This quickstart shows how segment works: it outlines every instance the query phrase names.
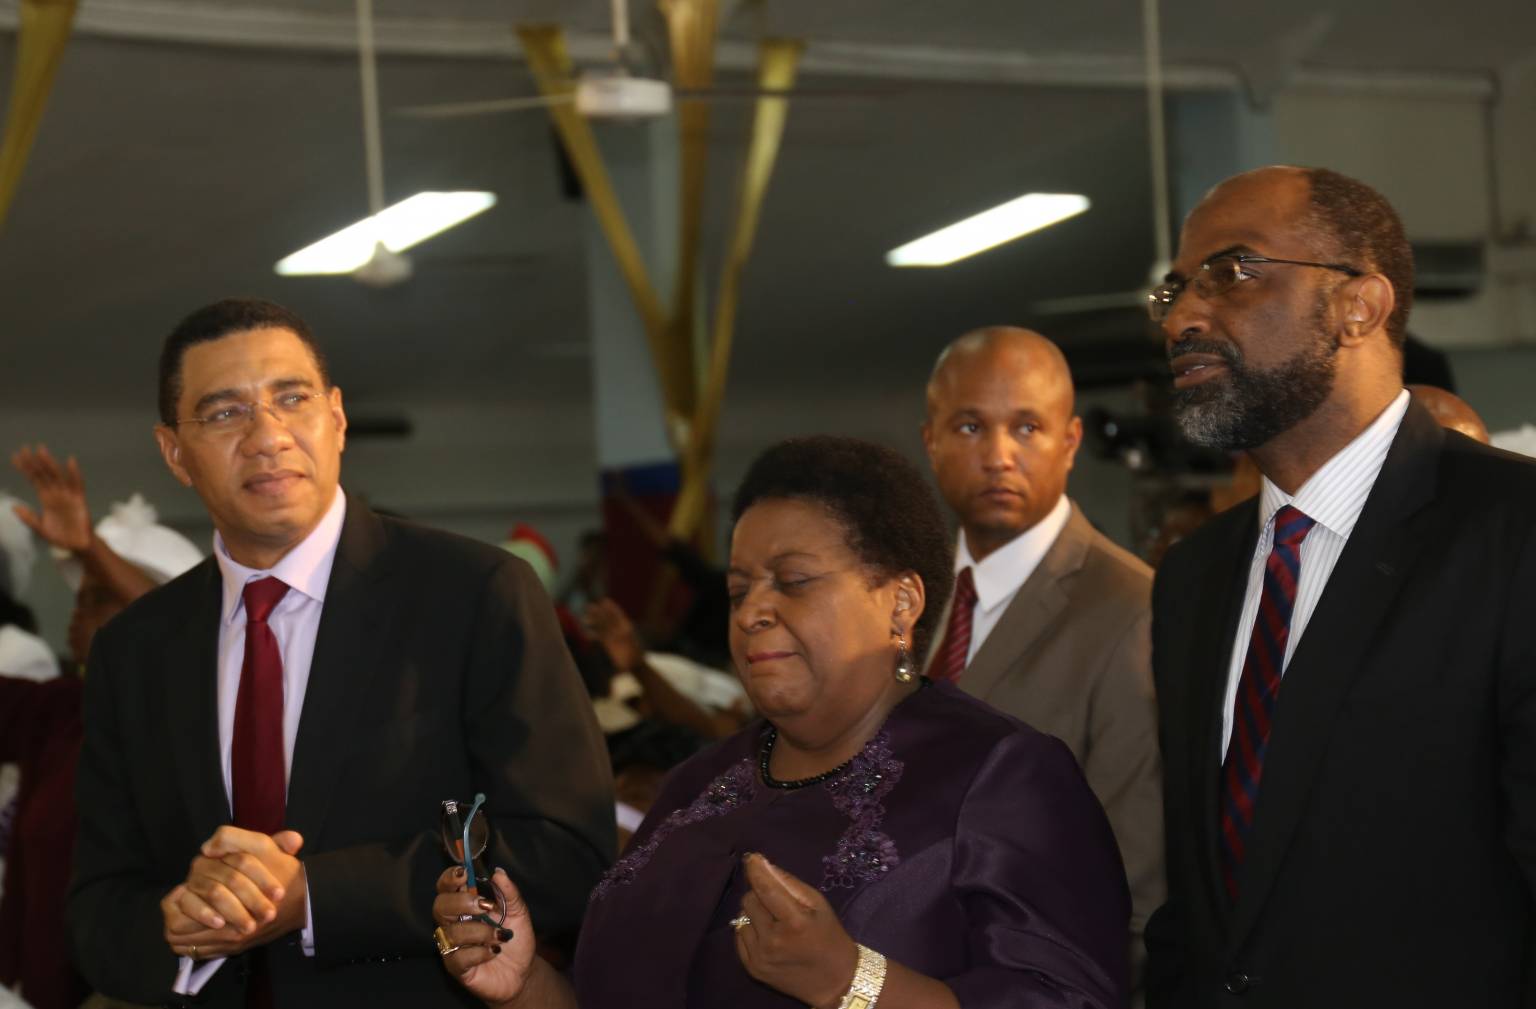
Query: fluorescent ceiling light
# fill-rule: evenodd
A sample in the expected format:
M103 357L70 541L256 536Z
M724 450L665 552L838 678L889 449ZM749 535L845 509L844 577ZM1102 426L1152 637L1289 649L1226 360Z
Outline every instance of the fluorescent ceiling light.
M275 272L284 276L350 273L371 260L377 242L395 254L401 252L492 207L496 202L495 193L475 191L421 192L291 254L275 264Z
M894 249L886 254L887 264L897 267L918 266L943 266L1068 219L1087 210L1091 204L1088 198L1077 194L1030 193L960 221Z

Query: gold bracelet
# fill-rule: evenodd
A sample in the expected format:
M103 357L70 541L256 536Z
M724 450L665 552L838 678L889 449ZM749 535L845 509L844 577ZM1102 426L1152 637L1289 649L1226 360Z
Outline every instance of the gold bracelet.
M862 945L858 945L858 959L851 985L838 1004L837 1009L873 1009L883 988L887 969L887 961L883 955Z

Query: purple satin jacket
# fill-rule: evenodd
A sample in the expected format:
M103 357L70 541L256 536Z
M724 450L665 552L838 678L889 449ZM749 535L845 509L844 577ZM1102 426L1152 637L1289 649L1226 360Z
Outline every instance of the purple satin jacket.
M676 768L623 856L593 891L576 957L575 982L581 1009L789 1009L802 1004L752 979L738 961L729 920L739 912L746 887L741 856L753 850L823 892L852 938L893 960L949 985L965 1009L1068 1007L1119 1009L1127 1000L1129 895L1118 851L1105 817L1067 747L946 684L919 689L895 708L882 729L840 776L796 790L769 789L759 780L758 753L766 728L760 721Z

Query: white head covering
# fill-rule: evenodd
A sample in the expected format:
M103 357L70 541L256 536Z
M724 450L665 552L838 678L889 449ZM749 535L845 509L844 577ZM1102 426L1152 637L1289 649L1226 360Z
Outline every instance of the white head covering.
M114 503L109 514L97 524L95 532L113 551L143 571L159 584L169 581L202 561L203 555L193 543L176 531L157 523L157 512L140 494L136 493L127 501ZM62 575L72 589L78 589L83 577L82 565L65 551L53 550Z
M44 681L57 677L60 671L57 658L44 640L14 625L0 626L0 675L39 681Z
M31 532L14 513L14 506L24 503L4 492L0 492L0 556L0 587L4 587L13 597L20 599L25 596L30 580L30 574L36 558L36 550Z

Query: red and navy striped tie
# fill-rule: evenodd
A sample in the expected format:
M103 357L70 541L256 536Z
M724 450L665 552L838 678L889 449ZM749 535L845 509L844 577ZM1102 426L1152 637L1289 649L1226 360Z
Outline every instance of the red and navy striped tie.
M928 670L929 679L956 682L967 666L972 635L974 607L978 599L971 567L967 565L957 576L947 630Z
M1231 738L1223 767L1220 817L1221 867L1228 896L1235 901L1237 894L1237 871L1242 862L1255 809L1274 710L1277 702L1300 570L1300 547L1315 521L1288 504L1277 511L1274 521L1273 547L1266 561L1259 607L1234 700Z

